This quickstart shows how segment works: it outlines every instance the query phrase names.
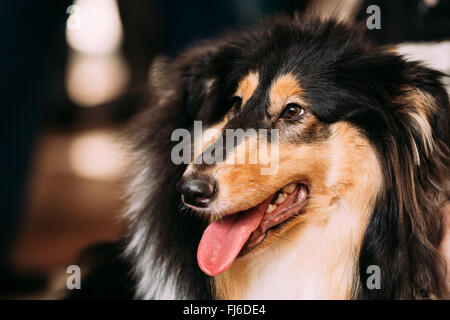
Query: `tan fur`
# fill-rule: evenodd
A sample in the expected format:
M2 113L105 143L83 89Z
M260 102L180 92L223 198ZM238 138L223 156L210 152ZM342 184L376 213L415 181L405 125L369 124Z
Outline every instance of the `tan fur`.
M425 147L426 155L430 154L434 148L434 141L432 133L432 129L430 125L430 119L431 115L436 109L435 102L433 98L427 94L415 88L405 87L403 90L405 94L402 97L399 102L406 107L413 108L408 110L408 113L412 119L416 122L419 127L421 131L422 139ZM414 146L417 151L417 146L414 145ZM418 156L415 156L417 161Z
M228 120L229 119L225 118L223 120L216 124L203 129L203 132L201 144L201 151L199 154L195 154L195 156L197 156L205 151L205 150L208 146L214 142L221 133L221 131L226 124L227 124Z
M255 72L251 72L241 80L238 84L238 86L235 95L241 97L242 101L242 106L244 106L246 102L250 99L259 84L259 74Z
M283 225L275 231L270 231L266 240L246 256L237 259L229 269L215 278L216 298L228 299L313 298L345 299L350 297L352 287L357 276L357 261L365 229L381 186L381 170L374 150L365 137L354 127L344 122L333 124L329 138L321 136L322 124L309 112L298 125L282 127L283 136L280 140L279 169L274 175L260 175L261 168L267 165L267 159L258 158L256 162L249 161L261 146L257 135L248 136L245 143L238 144L233 150L234 163L223 162L201 169L216 180L219 187L215 200L210 204L209 213L212 221L222 215L234 213L252 208L265 200L285 185L294 182L307 183L310 187L310 195L303 213ZM276 78L271 87L269 114L276 120L287 103L294 102L305 105L299 81L289 73ZM250 75L240 82L238 92L248 100L256 87L255 75ZM297 134L321 137L309 143L290 143L288 138ZM245 156L245 164L235 163L239 154ZM215 127L220 130L228 119L226 115L223 122ZM208 138L204 147L214 140ZM193 169L191 164L187 170ZM267 148L271 150L270 142Z
M292 177L290 168L298 165L298 160L302 158L302 164L306 168L305 172L311 170L315 172L314 177L319 180L324 178L324 161L320 161L321 148L326 148L325 144L301 146L300 151L295 148L291 151L288 147L284 147L279 156L280 168L278 174L266 176L261 174L261 167L268 168L272 150L270 143L266 147L268 152L266 158L262 158L260 152L261 145L256 134L247 138L245 143L242 143L236 147L226 161L222 163L216 163L214 167L207 169L208 174L213 175L221 186L217 199L212 205L212 210L223 214L232 213L253 207L272 194L281 186L289 183L293 177L297 181L305 181L309 178L302 174ZM305 104L301 98L302 90L297 79L293 75L288 73L281 76L274 80L270 90L270 102L269 113L276 119L286 103L295 102ZM311 114L307 114L301 123L291 128L282 128L280 142L286 141L289 136L297 134L311 134L321 129L321 123ZM255 75L250 74L241 81L241 88L248 88L250 79L254 79Z
M270 97L270 106L268 112L272 117L275 117L281 113L287 103L297 103L301 105L305 105L305 103L302 99L302 95L303 91L297 78L291 73L287 73L282 75L275 79L271 86L269 93Z
M236 89L235 96L241 97L243 105L248 101L253 94L257 87L259 83L259 74L255 72L251 72L240 80ZM204 129L201 144L201 149L195 150L194 155L194 159L198 156L211 144L212 144L221 132L224 126L225 127L229 120L228 113L220 122L214 125ZM211 79L208 83L209 88L215 80Z
M279 175L262 177L266 181L261 181L258 175L252 177L252 172L241 172L235 176L232 184L236 186L251 181L259 180L247 188L246 195L250 189L256 189L251 202L255 204L264 200L269 194L291 181L295 181L302 177L311 182L311 192L305 212L282 228L281 234L272 235L270 240L245 257L240 258L226 271L214 279L217 288L216 297L226 299L257 298L320 298L341 299L350 298L350 292L356 272L358 254L365 229L372 211L375 199L381 187L381 173L375 153L367 140L360 135L356 129L345 123L340 123L333 126L334 133L326 143L314 147L300 146L285 146L281 152L283 158L280 162L282 170ZM242 206L247 206L247 199L236 199L237 193L233 193L232 203L240 202Z
M293 181L308 181L317 188L321 182L325 180L328 161L325 157L329 146L324 143L293 145L289 144L283 135L280 139L281 143L279 146L280 150L278 159L279 163L277 173L272 175L262 175L260 169L270 167L269 163L272 156L272 147L269 142L266 146L268 152L265 157L259 151L263 146L258 139L258 135L252 135L243 142L236 146L225 162L217 163L211 168L206 169L205 173L209 174L214 177L220 186L218 196L211 205L214 211L226 214L248 209L255 206L285 185ZM299 133L303 133L308 130L319 129L316 118L312 115L301 125L297 125L295 129L291 129ZM295 173L292 168L298 168Z

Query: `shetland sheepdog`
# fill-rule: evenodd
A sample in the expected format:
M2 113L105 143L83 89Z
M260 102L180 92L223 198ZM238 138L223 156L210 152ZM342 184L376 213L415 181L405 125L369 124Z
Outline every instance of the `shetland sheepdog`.
M228 34L214 41L206 41L188 49L173 60L158 58L150 72L151 107L135 118L129 137L136 165L128 190L128 229L125 257L131 263L136 299L422 299L445 297L445 262L438 250L442 235L443 206L449 201L449 99L441 81L445 75L418 62L406 60L391 47L375 45L367 39L362 25L303 16L273 18L255 28ZM261 129L277 131L277 138L264 143L271 152L277 150L277 168L270 174L260 173L268 162L236 163L229 160L242 155L247 159L256 154ZM172 154L179 141L173 138L174 130L181 129L192 134L195 121L201 121L203 134L186 163L174 163ZM217 141L226 139L226 132L239 129L255 131L225 150ZM195 161L211 150L224 153L222 161Z

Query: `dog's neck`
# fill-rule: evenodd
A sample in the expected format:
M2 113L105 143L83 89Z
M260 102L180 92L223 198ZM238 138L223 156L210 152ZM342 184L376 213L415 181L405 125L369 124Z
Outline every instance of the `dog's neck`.
M351 290L357 275L357 260L363 231L360 227L362 223L355 212L347 211L342 208L328 213L333 216L326 221L303 224L285 234L282 239L278 239L271 246L254 255L250 254L236 261L229 270L228 270L216 280L218 298L233 299L341 299L350 298Z
M353 163L339 162L341 155L338 150L329 150L335 153L337 167L330 168L330 181L310 196L304 215L301 216L298 224L264 249L237 259L229 269L214 279L216 297L224 299L347 299L352 297L352 289L359 284L359 274L358 259L365 230L372 213L381 184L378 162L374 153L368 144L363 148L359 144L360 156L355 154ZM344 141L336 141L336 149L342 143L349 143ZM359 142L353 140L351 144Z

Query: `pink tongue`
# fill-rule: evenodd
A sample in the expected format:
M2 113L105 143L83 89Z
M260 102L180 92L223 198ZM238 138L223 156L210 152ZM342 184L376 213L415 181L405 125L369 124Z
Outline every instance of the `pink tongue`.
M270 198L256 207L244 213L228 215L210 224L205 230L199 245L197 253L197 261L202 271L211 276L214 276L226 270L233 262L252 233L257 229L261 222L270 200Z

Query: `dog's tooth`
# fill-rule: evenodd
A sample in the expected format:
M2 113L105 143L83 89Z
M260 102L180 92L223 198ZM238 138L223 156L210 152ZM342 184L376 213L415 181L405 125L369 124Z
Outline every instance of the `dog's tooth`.
M274 204L269 204L269 205L266 210L267 213L270 213L274 211L278 206Z
M275 202L277 204L281 204L286 200L287 196L285 193L281 193L278 197Z
M286 186L282 189L284 191L282 192L291 193L295 190L296 187L296 184L294 183L292 183Z

